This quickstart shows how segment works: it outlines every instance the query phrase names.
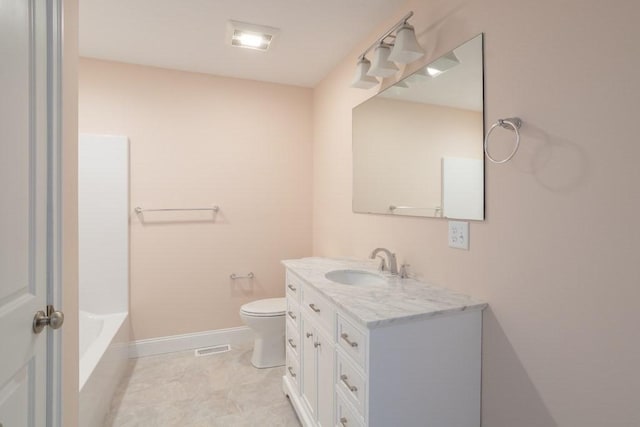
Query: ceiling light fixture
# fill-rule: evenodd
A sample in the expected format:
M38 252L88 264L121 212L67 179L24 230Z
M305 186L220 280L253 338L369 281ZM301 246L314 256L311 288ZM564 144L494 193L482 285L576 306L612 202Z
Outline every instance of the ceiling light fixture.
M264 51L268 50L279 30L276 28L253 24L236 21L228 21L228 34L227 38L232 46Z
M424 56L424 52L416 39L414 27L408 24L408 20L413 16L413 11L411 11L379 38L358 57L358 62L355 77L351 84L351 87L368 89L374 87L378 82L373 82L371 76L379 77L383 79L394 75L399 69L395 63L400 64L408 64ZM370 63L366 56L375 47L374 54L373 63ZM367 69L363 74L362 69L366 66L362 64L368 64Z

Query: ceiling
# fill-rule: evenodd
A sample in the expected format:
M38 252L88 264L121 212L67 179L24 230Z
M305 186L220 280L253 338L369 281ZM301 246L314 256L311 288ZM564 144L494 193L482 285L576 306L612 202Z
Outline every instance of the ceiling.
M80 0L80 56L182 70L309 87L315 86L331 69L380 24L403 5L407 0L192 0ZM228 19L279 28L280 32L267 53L230 46L226 39Z

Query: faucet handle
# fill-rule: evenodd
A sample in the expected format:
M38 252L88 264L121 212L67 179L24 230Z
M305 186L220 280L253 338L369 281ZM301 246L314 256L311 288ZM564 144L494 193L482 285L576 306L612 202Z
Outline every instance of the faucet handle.
M410 264L402 264L400 270L400 277L404 279L409 277L408 271L408 267L410 267Z

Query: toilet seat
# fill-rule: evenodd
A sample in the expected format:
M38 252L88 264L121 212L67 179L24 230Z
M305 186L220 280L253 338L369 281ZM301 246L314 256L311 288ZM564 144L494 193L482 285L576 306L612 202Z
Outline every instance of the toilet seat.
M271 298L254 301L243 305L240 310L245 315L253 317L273 317L284 316L286 309L286 298Z

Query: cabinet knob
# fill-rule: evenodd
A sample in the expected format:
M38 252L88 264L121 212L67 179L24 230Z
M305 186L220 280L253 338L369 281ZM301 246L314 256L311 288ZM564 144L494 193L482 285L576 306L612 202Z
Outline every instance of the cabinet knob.
M341 417L340 419L340 423L343 427L347 427L348 421L346 417Z
M317 348L321 346L321 343L318 341L317 341L314 343L314 347Z
M313 333L307 332L306 335L307 338L309 338L313 336Z

